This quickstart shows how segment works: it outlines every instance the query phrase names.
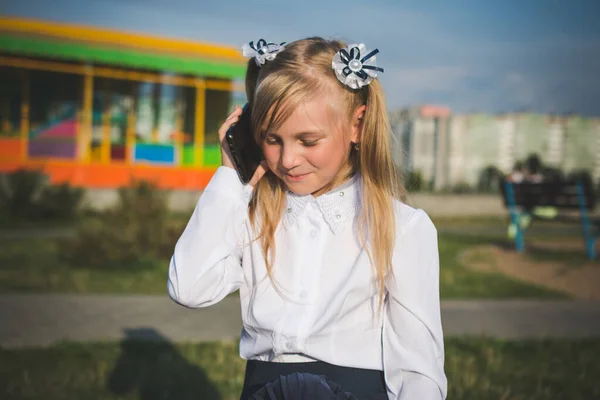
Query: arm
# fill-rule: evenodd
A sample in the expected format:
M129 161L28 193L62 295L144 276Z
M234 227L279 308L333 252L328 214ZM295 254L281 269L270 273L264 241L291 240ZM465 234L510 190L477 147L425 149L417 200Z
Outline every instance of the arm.
M186 228L176 244L174 253L170 262L168 282L168 293L173 300L185 306L193 308L205 307L216 303L241 286L243 279L241 264L241 238L244 222L247 217L247 209L252 191L251 186L244 186L239 180L235 171L228 167L219 167L215 174L203 193Z
M444 370L444 348L439 296L439 258L436 228L423 210L415 210L405 226L398 227L402 230L397 238L393 258L393 275L386 280L388 295L384 313L383 346L384 369L389 399L396 400L420 399L425 400L441 400L446 398L447 382Z

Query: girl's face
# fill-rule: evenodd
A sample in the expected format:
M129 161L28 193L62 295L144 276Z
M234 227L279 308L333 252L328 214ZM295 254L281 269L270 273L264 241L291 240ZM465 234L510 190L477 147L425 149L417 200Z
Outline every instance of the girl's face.
M348 161L352 142L357 142L359 136L360 120L364 111L364 106L358 109L356 121L348 121L346 115L335 115L337 111L331 110L328 99L324 96L302 103L282 125L275 132L266 132L262 147L266 161L271 171L284 182L289 190L299 195L313 194L315 196L335 178Z

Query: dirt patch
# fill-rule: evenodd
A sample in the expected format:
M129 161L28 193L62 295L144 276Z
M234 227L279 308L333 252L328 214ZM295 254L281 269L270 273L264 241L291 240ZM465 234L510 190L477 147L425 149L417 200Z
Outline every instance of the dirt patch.
M600 300L600 262L589 261L584 258L585 250L581 241L532 242L530 247L535 249L533 254L543 254L546 250L549 254L557 255L555 260L547 256L541 257L550 259L540 259L534 255L517 253L514 249L499 245L485 245L473 247L463 252L460 257L462 264L471 269L487 272L498 272L520 280L547 287L559 291L564 292L577 299ZM561 258L561 251L567 252L576 251L583 255L572 260Z

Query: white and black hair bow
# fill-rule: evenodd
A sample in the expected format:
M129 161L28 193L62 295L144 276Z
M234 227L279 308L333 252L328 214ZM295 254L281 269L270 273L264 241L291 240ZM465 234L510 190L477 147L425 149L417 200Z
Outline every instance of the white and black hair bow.
M270 42L267 42L263 39L259 39L256 44L252 41L242 46L242 50L243 56L248 57L254 57L256 62L257 66L262 66L267 61L273 60L279 52L281 52L284 48L285 42L278 44Z
M353 89L358 89L366 85L370 84L373 79L377 77L378 72L384 72L384 69L376 66L376 54L380 51L376 49L372 51L368 51L365 45L361 44L350 44L347 48L341 49L335 54L332 63L332 68L335 72L337 78L343 83Z

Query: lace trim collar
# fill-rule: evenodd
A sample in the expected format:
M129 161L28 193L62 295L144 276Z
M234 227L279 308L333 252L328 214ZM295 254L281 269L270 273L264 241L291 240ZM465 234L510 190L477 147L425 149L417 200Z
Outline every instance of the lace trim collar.
M325 220L334 234L340 231L343 226L354 219L360 208L360 179L357 173L350 180L329 192L317 197L310 195L299 196L291 192L287 192L287 203L284 212L283 220L286 227L292 226L303 212L307 205L312 202L316 203Z

